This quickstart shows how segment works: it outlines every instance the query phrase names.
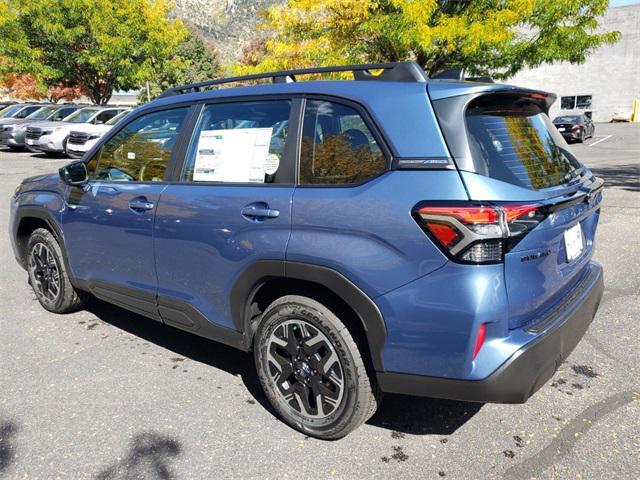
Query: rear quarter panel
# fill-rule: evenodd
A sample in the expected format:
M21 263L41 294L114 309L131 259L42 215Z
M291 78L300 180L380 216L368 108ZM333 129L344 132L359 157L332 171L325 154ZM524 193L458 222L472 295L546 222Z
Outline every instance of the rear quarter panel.
M466 193L456 171L395 171L386 173L363 185L351 187L298 187L294 194L292 214L292 230L286 256L287 261L304 262L327 267L339 272L354 283L370 297L374 298L433 271L446 263L447 259L430 240L417 224L411 215L411 210L418 202L426 200L466 200Z

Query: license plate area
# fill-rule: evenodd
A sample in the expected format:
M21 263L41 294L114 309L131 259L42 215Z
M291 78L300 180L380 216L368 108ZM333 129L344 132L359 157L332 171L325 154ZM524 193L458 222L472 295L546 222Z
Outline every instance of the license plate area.
M564 231L564 240L567 262L571 262L580 256L584 248L584 243L581 225L582 224L578 223Z

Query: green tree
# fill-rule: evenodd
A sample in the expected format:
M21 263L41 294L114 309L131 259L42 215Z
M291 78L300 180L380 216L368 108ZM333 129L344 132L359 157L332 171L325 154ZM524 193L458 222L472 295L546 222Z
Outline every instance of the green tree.
M154 77L160 71L170 71L184 68L184 61L175 55L175 50L188 32L180 21L169 19L170 4L163 0L0 0L0 72L31 73L47 87L55 85L80 86L96 104L106 104L116 90L127 90L140 87L145 81Z
M145 87L140 95L140 101L146 101L155 97L167 88L176 85L181 85L195 83L215 78L221 74L221 67L216 48L204 39L196 27L187 26L188 33L176 48L175 55L182 60L179 68L158 71L154 78L148 84L149 90L148 94Z
M619 32L596 32L598 20L608 6L607 0L290 0L285 5L272 7L264 13L265 21L261 28L274 33L258 56L260 60L241 65L238 70L244 73L314 65L414 60L432 75L447 68L462 67L474 75L491 75L501 78L509 77L523 68L558 61L583 62L588 54L600 45L617 41Z

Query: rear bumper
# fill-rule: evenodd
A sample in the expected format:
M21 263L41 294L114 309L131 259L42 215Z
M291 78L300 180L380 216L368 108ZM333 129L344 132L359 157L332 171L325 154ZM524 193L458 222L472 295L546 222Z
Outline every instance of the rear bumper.
M523 403L552 377L561 363L567 358L584 335L593 319L601 300L604 288L602 268L598 263L590 263L591 272L585 282L589 282L581 295L563 316L508 358L499 368L486 378L481 380L462 380L387 372L378 372L378 381L382 390L386 392L477 402L506 403Z
M576 140L580 138L581 138L581 132L561 132L562 136L566 139L572 140Z

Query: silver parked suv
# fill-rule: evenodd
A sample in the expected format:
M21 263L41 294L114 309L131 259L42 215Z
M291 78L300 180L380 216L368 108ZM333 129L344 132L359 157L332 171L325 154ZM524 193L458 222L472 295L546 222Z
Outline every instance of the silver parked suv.
M30 126L35 126L45 121L56 122L60 122L83 106L72 104L63 104L61 105L47 105L40 108L24 118L12 118L3 120L0 125L0 145L5 145L12 149L21 149L25 147L25 143L26 129Z
M86 123L99 124L105 123L112 118L125 109L124 107L105 107L93 106L80 109L71 115L62 122L47 122L34 126L28 126L26 134L26 147L33 152L42 152L47 154L54 153L61 153L65 152L67 140L70 132L74 129L77 124L82 124Z
M96 124L90 123L77 125L69 134L66 149L67 156L74 158L80 158L96 144L98 140L112 128L121 119L128 114L130 110L126 109L105 123L101 124Z

